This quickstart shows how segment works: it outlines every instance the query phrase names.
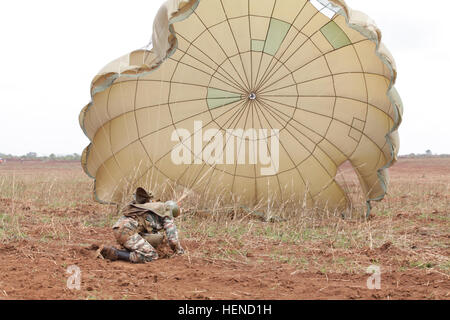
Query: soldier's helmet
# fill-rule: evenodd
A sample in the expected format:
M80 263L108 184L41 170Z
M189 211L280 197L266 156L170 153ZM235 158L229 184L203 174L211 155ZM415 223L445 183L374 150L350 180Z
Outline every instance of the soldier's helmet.
M150 200L154 198L152 191L148 192L144 189L140 187L138 187L133 195L134 199L135 200L137 204L144 204L150 202Z
M171 200L172 201L169 201L165 202L165 208L170 212L172 217L174 218L178 217L180 213L180 209L177 203L176 202Z

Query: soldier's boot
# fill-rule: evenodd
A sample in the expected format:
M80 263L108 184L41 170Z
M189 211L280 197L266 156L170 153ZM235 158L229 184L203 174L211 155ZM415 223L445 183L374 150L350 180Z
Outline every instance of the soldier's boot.
M130 258L130 252L126 250L118 250L116 251L118 259L118 260L129 261L127 262L132 262L132 260Z
M105 246L101 251L101 255L106 259L113 261L119 260L130 261L130 252L125 250L119 250L113 247Z

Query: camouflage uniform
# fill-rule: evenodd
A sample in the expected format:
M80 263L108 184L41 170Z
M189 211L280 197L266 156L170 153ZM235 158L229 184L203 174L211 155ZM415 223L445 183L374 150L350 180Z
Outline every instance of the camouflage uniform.
M164 228L169 245L172 250L181 255L184 251L179 242L177 229L174 223L174 219L168 214L164 214L164 203L160 202L155 202L142 205L138 205L133 201L120 212L124 215L117 221L113 227L113 231L116 239L120 245L130 251L130 261L137 263L143 263L152 261L158 259L158 255L155 249L146 238L157 233Z

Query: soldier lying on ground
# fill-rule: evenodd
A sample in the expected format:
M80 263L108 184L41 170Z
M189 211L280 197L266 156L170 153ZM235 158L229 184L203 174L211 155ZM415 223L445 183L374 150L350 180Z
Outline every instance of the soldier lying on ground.
M104 258L112 260L123 260L135 263L146 263L158 259L158 255L155 248L161 244L165 237L157 232L164 229L166 234L169 245L174 252L182 255L184 251L179 242L177 229L174 223L174 218L180 214L180 209L176 202L172 201L162 202L152 202L153 197L152 192L148 193L142 188L138 188L134 195L135 199L121 210L122 216L113 226L113 233L118 243L127 250L119 250L113 247L102 247L101 254Z

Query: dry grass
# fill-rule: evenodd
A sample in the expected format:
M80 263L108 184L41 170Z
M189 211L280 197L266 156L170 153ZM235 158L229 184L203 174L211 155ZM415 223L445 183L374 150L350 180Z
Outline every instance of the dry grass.
M360 272L372 263L379 263L396 270L425 269L450 275L449 254L449 195L450 175L448 171L449 160L434 159L438 171L425 168L424 172L394 170L389 196L374 207L371 219L367 220L363 218L364 206L356 207L355 211L360 213L343 219L340 215L299 208L291 211L280 208L272 208L271 215L284 217L283 221L271 222L262 221L250 211L237 207L223 208L218 203L210 204L212 209L202 214L194 214L195 210L179 218L177 223L182 238L199 244L196 250L188 250L188 257L199 257L213 261L224 260L247 264L256 257L257 264L273 261L291 264L300 270L318 270L322 272ZM32 242L56 244L62 246L73 244L83 239L81 245L90 243L92 239L110 239L109 228L118 217L116 207L97 204L92 199L93 181L84 175L77 163L53 163L15 164L9 163L0 167L0 243L10 243L24 239ZM352 172L344 170L343 179L345 186L355 203L362 203L356 179ZM389 256L382 256L380 261L374 261L367 253L384 247L394 249ZM195 198L191 197L185 202L187 207L195 207ZM178 191L173 197L181 196Z

